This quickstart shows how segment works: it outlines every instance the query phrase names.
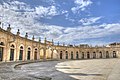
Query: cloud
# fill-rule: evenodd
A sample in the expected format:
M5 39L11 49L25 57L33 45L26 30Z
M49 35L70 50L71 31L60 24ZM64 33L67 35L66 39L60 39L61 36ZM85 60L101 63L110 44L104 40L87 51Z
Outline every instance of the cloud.
M59 36L58 40L63 41L70 43L75 42L79 42L80 40L89 39L99 38L108 36L112 36L114 34L120 34L119 32L120 28L120 24L118 23L114 23L116 24L106 24L91 26L87 26L83 27L79 26L74 28L67 28L63 31L65 32ZM100 41L94 41L97 42L102 42Z
M42 17L50 16L54 16L59 14L57 11L56 7L54 6L45 7L41 6L37 6L39 7L35 7L36 14L40 15Z
M95 25L91 26L88 24L93 24L103 17L95 17L82 19L79 21L85 25L86 26L74 26L73 28L69 27L66 27L54 25L49 25L41 23L35 19L37 18L44 15L45 16L54 16L60 13L57 11L55 6L51 6L47 7L40 6L33 8L31 8L28 4L21 2L16 2L12 1L14 2L7 4L9 3L5 3L2 5L0 5L0 12L1 21L4 22L4 28L5 30L8 25L8 23L10 23L12 28L12 31L15 35L17 31L17 29L20 29L21 35L24 36L27 31L29 35L29 38L32 38L32 35L35 35L35 38L41 37L44 38L46 36L48 40L54 39L55 41L56 42L61 41L59 42L72 43L74 42L81 43L80 41L84 39L91 39L104 37L113 35L114 34L120 35L119 30L120 32L120 23L107 24ZM69 13L67 11L63 11L63 14ZM99 41L96 41L93 43L97 42L101 42ZM20 5L22 6L19 6Z
M33 31L30 31L30 29L37 28L39 29L39 27L45 30L43 25L35 19L38 18L39 18L44 15L44 17L49 16L54 16L58 14L56 11L56 7L55 6L51 6L47 7L40 6L33 8L32 8L27 4L23 2L15 1L11 1L13 2L4 2L3 5L0 5L0 13L1 11L0 15L1 21L4 22L4 28L5 30L9 23L10 25L11 23L11 27L14 29L13 32L16 32L16 29L20 28L22 32L23 31L32 33L31 32Z
M73 13L79 12L79 10L84 11L87 7L93 3L91 0L75 0L74 3L75 3L75 7L72 7L71 9Z
M89 18L83 18L80 20L78 21L84 25L88 25L96 23L96 22L102 18L103 17L93 17Z

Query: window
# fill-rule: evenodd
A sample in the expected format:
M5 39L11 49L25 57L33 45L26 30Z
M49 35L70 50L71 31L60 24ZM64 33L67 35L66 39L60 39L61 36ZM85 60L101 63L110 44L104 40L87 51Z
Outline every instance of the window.
M116 51L113 51L113 58L114 58L118 57L116 55Z
M35 49L34 55L34 59L37 60L37 49Z
M96 58L96 54L97 53L93 52L93 58Z
M13 45L11 45L10 52L10 61L13 61L14 59L14 52L15 46Z
M66 51L66 59L68 59L68 51Z
M60 59L62 59L62 55L63 55L62 51L60 51Z
M3 57L3 47L0 47L0 61L2 61Z
M87 52L87 53L87 57L89 60L90 56L89 52Z
M82 52L82 59L84 59L84 52Z
M3 47L4 43L2 42L0 42L0 46L1 44Z
M106 51L106 58L109 58L109 53L110 52Z
M20 60L24 59L23 58L23 46L20 47L19 59Z
M31 49L29 47L28 49L27 56L27 60L30 60Z
M102 58L102 52L100 50L99 56L100 54L100 58Z
M76 55L76 59L79 59L79 55L77 50Z
M71 53L71 59L73 59L73 50Z

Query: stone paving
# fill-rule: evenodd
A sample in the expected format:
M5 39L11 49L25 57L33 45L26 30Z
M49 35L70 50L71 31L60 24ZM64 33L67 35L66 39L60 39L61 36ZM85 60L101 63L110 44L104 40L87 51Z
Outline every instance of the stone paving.
M67 74L72 77L79 80L120 80L120 60L118 59L94 59L92 60L83 60L79 61L81 60L72 61L62 62L63 63L58 63L56 67L57 67L57 70Z
M0 63L0 80L51 80L49 79L54 80L120 80L120 59L116 59L118 58L114 59L99 59L83 60L79 60L61 61L55 61L41 62L33 63L29 64L21 65L14 69L14 65L19 63Z

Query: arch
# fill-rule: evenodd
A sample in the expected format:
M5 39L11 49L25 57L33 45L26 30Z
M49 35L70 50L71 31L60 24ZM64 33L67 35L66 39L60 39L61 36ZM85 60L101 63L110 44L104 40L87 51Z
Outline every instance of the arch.
M89 52L87 52L87 53L87 57L89 60L90 56Z
M0 45L3 46L4 46L4 42L0 42Z
M75 59L73 57L73 51L71 51L71 59Z
M66 59L68 59L68 51L66 51Z
M30 60L31 49L32 48L28 47L27 54L27 60Z
M35 48L34 55L34 60L37 60L37 50L39 49Z
M96 58L96 54L97 53L93 52L93 58Z
M3 59L3 49L5 48L1 47L0 48L0 61L4 60Z
M82 57L80 58L84 59L84 52L82 52Z
M106 51L106 58L109 58L109 53L110 52Z
M60 59L62 59L63 55L62 51L60 51Z
M116 51L113 51L113 58L117 58Z
M19 48L23 50L23 46L22 46Z
M79 55L77 50L76 55L76 59L79 59Z
M15 47L12 43L11 48L15 48Z
M15 46L12 44L10 47L10 61L13 61L14 59L14 58Z
M21 46L20 49L19 56L19 60L23 60L23 46Z
M99 55L99 57L102 58L102 52L100 50Z
M3 45L4 47L4 42L0 42L0 61L4 60L3 59L3 52L4 48Z
M28 50L31 51L31 48L29 46Z

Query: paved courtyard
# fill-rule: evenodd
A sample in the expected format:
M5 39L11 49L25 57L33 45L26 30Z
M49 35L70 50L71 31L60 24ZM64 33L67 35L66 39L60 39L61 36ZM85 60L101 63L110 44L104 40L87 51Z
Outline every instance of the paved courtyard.
M28 64L17 66L15 69L14 66L16 64L18 63L1 63L0 66L0 80L45 80L44 77L47 80L51 78L51 80L120 80L120 59L93 59L89 60L80 60L62 61L56 61L40 62Z

